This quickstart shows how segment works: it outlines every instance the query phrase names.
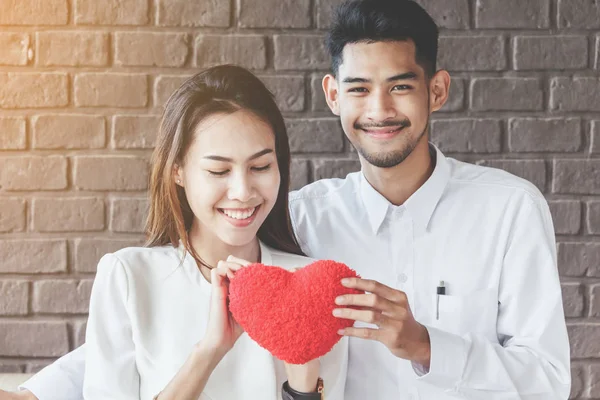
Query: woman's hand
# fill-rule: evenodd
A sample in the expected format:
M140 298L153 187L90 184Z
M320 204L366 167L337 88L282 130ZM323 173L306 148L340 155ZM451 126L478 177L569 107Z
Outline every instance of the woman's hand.
M220 360L233 346L243 332L241 326L235 321L228 308L228 293L230 280L234 279L235 273L242 268L250 264L249 262L234 258L230 256L227 261L220 261L215 268L211 270L211 285L212 287L209 320L206 335L198 345L205 352L211 353L216 358Z
M15 392L6 392L2 390L0 390L0 400L38 400L38 399L34 394L27 390Z

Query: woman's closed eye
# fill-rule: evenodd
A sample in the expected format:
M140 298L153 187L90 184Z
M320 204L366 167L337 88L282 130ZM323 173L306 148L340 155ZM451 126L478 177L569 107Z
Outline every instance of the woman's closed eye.
M270 169L271 165L272 164L268 164L263 166L257 167L252 167L252 170L259 172L266 171Z
M217 176L224 176L226 175L231 171L228 169L224 170L217 171L213 170L207 170L207 171L210 175ZM261 172L269 170L271 168L271 164L268 164L263 166L251 167L252 170L256 172Z
M215 176L222 176L226 175L229 171L229 170L216 171L208 170L207 171L208 173Z

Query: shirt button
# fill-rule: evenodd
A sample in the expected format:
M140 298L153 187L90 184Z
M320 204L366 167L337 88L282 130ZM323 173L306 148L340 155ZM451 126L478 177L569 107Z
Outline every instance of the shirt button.
M405 283L408 279L407 275L403 273L401 273L398 277L398 278L401 283Z

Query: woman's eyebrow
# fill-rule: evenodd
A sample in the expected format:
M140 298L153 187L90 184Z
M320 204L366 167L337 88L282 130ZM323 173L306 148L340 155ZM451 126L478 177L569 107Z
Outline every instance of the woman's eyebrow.
M266 154L273 153L273 149L266 148L252 155L248 158L248 161L253 160L262 156ZM226 157L215 155L209 155L202 158L207 159L218 161L227 162L233 162L233 159Z

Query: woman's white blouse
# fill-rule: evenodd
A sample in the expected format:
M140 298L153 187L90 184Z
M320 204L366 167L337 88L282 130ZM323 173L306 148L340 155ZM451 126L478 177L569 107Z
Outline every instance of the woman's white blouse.
M204 336L208 323L211 286L200 273L193 258L181 248L166 246L151 248L128 248L104 256L100 262L92 291L86 337L86 355L83 397L90 400L151 399L167 386L189 356L193 347ZM283 364L244 333L212 373L199 400L281 399L281 385L287 379ZM321 358L321 375L325 383L327 400L343 399L347 362L347 339L343 338L329 353ZM314 260L274 250L261 243L262 263L290 269L303 267Z

